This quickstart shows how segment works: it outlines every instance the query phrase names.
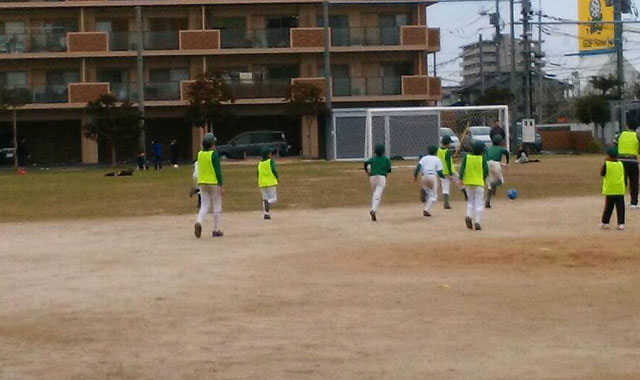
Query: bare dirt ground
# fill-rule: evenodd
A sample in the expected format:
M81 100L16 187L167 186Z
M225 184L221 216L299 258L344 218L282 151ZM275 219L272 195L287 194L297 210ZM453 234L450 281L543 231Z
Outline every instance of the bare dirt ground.
M378 223L369 222L366 208L281 211L276 208L273 221L262 221L260 212L224 213L224 239L211 239L209 223L203 240L192 236L192 216L184 216L3 224L0 232L0 380L209 379L640 379L640 211L629 212L626 232L597 230L602 201L600 197L505 201L501 199L486 214L483 232L470 232L464 227L462 202L446 213L439 204L431 220L421 217L421 205L383 205Z

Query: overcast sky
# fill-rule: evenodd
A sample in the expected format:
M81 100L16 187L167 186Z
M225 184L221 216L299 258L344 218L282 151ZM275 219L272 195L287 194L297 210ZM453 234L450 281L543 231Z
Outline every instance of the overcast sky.
M437 56L438 63L444 63L456 58L460 52L460 46L477 41L480 32L484 39L493 39L495 28L489 24L489 17L479 15L483 12L491 13L495 11L495 0L474 2L439 3L428 7L428 26L441 27L441 51ZM548 26L550 34L543 34L543 50L549 63L544 70L556 74L561 78L568 78L573 71L578 70L583 78L593 75L602 64L601 62L608 57L588 58L568 57L564 54L576 53L578 49L577 34L577 26L573 25ZM577 20L577 0L532 0L533 10L537 12L541 8L544 14L573 20ZM629 60L637 67L640 63L640 25L625 25L625 58ZM460 59L438 67L438 76L442 77L444 85L449 86L460 80ZM510 21L508 1L500 0L500 16L504 22L503 33L509 33ZM520 5L516 4L515 17L520 18ZM520 28L516 24L516 36L521 34ZM538 30L535 26L534 36L537 40ZM632 16L625 16L625 19L637 19ZM554 21L549 18L542 21ZM640 1L635 0L637 7ZM432 68L429 61L430 73Z

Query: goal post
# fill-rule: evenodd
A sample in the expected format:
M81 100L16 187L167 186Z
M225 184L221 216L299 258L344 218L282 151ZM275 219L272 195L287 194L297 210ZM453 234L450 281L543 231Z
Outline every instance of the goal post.
M473 138L483 139L489 144L488 131L497 122L505 130L507 150L511 148L508 106L472 106L470 107L413 107L389 108L334 109L333 117L333 129L328 137L328 158L336 160L359 160L371 157L377 144L385 144L385 152L389 157L416 158L425 154L429 145L438 145L443 134L451 134L457 136L462 141L473 132ZM468 149L469 144L465 142L464 147ZM481 127L469 130L468 127Z

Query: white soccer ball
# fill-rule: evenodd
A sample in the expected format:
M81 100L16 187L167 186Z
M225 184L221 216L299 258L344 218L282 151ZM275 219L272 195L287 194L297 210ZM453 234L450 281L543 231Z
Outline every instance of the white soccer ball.
M173 167L173 168L178 169L179 167L179 165L178 164L174 164Z

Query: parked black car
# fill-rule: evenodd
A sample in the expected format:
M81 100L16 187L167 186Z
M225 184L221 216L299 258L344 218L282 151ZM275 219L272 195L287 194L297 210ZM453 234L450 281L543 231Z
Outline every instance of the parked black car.
M229 158L240 159L250 156L260 156L263 148L266 147L270 148L272 152L281 156L286 156L289 152L289 146L287 143L284 132L278 131L253 131L242 133L234 137L226 144L217 146L216 149L221 157Z
M0 148L0 164L13 164L14 160L15 148Z

